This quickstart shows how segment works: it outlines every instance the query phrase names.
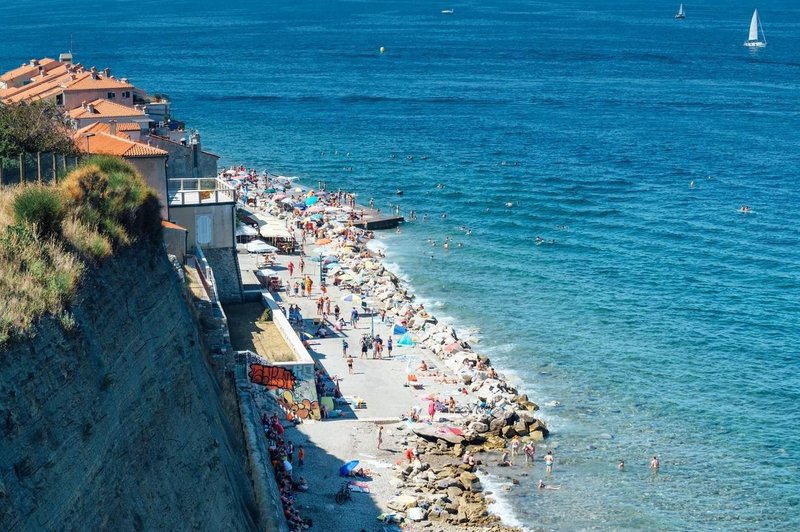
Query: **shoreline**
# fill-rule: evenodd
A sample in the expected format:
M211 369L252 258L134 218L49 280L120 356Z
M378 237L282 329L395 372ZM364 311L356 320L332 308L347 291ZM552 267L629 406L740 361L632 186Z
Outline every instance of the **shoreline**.
M485 492L479 480L471 473L496 460L494 455L506 447L508 440L516 435L522 443L543 441L548 433L545 423L533 416L539 407L508 383L508 379L493 368L490 360L457 335L455 318L443 322L416 300L424 298L413 293L406 277L387 268L384 251L390 246L374 234L367 238L367 231L351 228L347 237L359 243L361 251L358 255L342 252L341 235L328 226L328 217L313 241L333 237L332 242L319 245L308 242L302 247L307 260L321 250L336 254L338 264L355 275L358 282L351 286L352 291L363 294L371 309L385 310L387 320L405 327L417 344L408 352L396 346L391 361L400 374L408 373L411 360L425 360L432 371L419 371L419 388L428 400L457 398L461 410L473 409L479 397L494 407L483 412L461 413L435 412L433 422L412 424L406 419L411 408L422 409L418 395L407 393L382 416L356 416L356 425L348 430L363 439L371 427L380 424L387 428L384 438L394 449L394 454L413 448L416 453L407 463L401 458L393 464L379 456L370 461L377 467L393 471L393 478L372 478L371 487L378 508L408 521L435 522L443 530L475 529L520 530L521 526L501 522L503 517L515 524L519 522L514 515L497 515L488 510L511 509L500 493ZM317 425L342 424L345 420L328 420L321 423L308 423L298 426L298 433L325 451L336 451L337 444L315 430ZM332 346L314 345L309 351L328 375L343 374L342 361L331 356ZM298 305L305 315L313 315L312 301L322 294L316 286L311 298L299 298L279 292L283 304ZM298 218L268 204L264 210L292 225ZM367 390L344 379L341 388L350 394L367 396ZM337 303L353 292L330 286L328 294ZM297 255L280 255L277 265L284 267L301 257ZM351 350L357 351L359 330L352 329L348 337ZM465 451L476 456L478 467L461 464ZM307 510L314 508L315 500L301 494L298 498ZM352 449L366 456L378 454L363 445L354 445ZM320 513L312 511L315 523L320 522ZM386 324L381 321L379 334L384 334ZM333 339L324 339L317 344L333 343ZM329 525L340 526L345 524L335 520ZM299 182L288 181L293 188ZM407 383L393 383L404 388ZM367 400L369 410L374 402ZM302 187L304 194L310 189Z

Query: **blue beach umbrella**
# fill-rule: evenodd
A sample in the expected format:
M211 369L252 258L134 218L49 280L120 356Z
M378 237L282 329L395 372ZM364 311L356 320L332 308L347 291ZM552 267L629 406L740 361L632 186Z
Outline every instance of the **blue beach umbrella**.
M295 208L303 210L306 208L306 204L301 202L300 202L293 204L293 208Z
M319 200L319 198L315 196L309 196L305 201L305 205L310 206L315 205Z
M393 332L394 335L401 335L406 333L407 329L404 327L400 325L394 325Z
M359 463L359 460L354 460L342 465L339 469L339 475L344 477L349 475L356 467Z

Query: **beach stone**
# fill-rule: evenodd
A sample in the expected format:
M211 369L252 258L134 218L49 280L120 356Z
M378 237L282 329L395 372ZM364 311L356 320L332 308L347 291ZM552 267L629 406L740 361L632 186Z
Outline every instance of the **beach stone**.
M446 489L447 496L451 501L455 501L465 492L461 489L456 486L451 486Z
M489 431L490 427L486 424L481 422L475 422L470 425L470 429L475 431L479 433L484 433L488 431Z
M413 521L421 521L425 519L425 512L422 508L418 507L414 507L409 509L406 513L407 518Z
M517 410L516 413L517 417L528 425L532 424L535 420L535 419L532 413L526 410Z
M545 437L543 433L541 431L537 430L535 431L531 431L529 435L529 438L533 441L539 442L544 441Z
M529 434L529 429L524 421L521 420L513 425L513 429L516 434L520 436L525 436Z
M464 442L464 438L445 429L425 424L415 424L412 429L415 434L428 441L433 442L440 440L452 445L459 444Z
M393 498L387 503L387 507L393 510L398 511L405 511L409 508L412 508L416 506L416 498L412 496L406 494L402 494Z
M517 435L517 434L513 426L509 425L507 425L501 429L501 433L504 438L513 438L513 436Z
M543 421L537 419L532 423L528 427L531 432L538 431L542 432L545 437L550 433Z
M489 426L489 430L494 433L498 433L502 430L505 425L505 420L501 418L493 418Z

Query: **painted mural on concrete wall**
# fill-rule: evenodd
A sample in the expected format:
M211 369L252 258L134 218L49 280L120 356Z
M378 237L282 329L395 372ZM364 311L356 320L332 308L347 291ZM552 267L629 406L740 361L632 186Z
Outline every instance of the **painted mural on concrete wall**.
M320 409L316 394L316 390L312 365L309 372L305 366L295 366L291 368L280 366L273 366L254 363L250 364L249 379L253 383L265 386L274 392L281 406L288 412L301 419L311 418L320 420Z

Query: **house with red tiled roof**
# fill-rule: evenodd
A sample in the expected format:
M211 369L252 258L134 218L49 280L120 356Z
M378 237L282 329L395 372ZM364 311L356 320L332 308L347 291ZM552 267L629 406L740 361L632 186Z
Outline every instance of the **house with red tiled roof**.
M76 128L79 129L96 122L109 122L112 120L119 122L135 122L140 124L140 130L148 131L150 119L141 108L137 106L133 107L114 102L113 101L100 98L89 102L83 102L81 106L67 111L70 117L74 123Z
M59 61L47 57L40 59L33 59L28 63L23 64L19 67L11 70L0 76L0 90L5 90L19 88L29 84L34 77L47 73L56 68L64 65Z
M11 87L0 90L0 98L7 103L41 100L51 100L58 105L70 110L81 106L83 102L88 102L100 99L105 99L129 106L133 106L135 88L126 78L116 79L107 67L102 73L93 67L87 71L80 65L66 64L57 66L49 71L44 70L39 74L31 78L29 82L19 87Z
M156 191L162 204L162 217L168 220L169 214L168 210L169 202L167 190L166 164L168 153L162 149L132 140L116 130L116 122L108 123L109 131L104 131L106 124L100 125L96 123L80 129L74 133L73 137L79 150L88 154L102 154L118 156L132 164L144 178L148 185Z

